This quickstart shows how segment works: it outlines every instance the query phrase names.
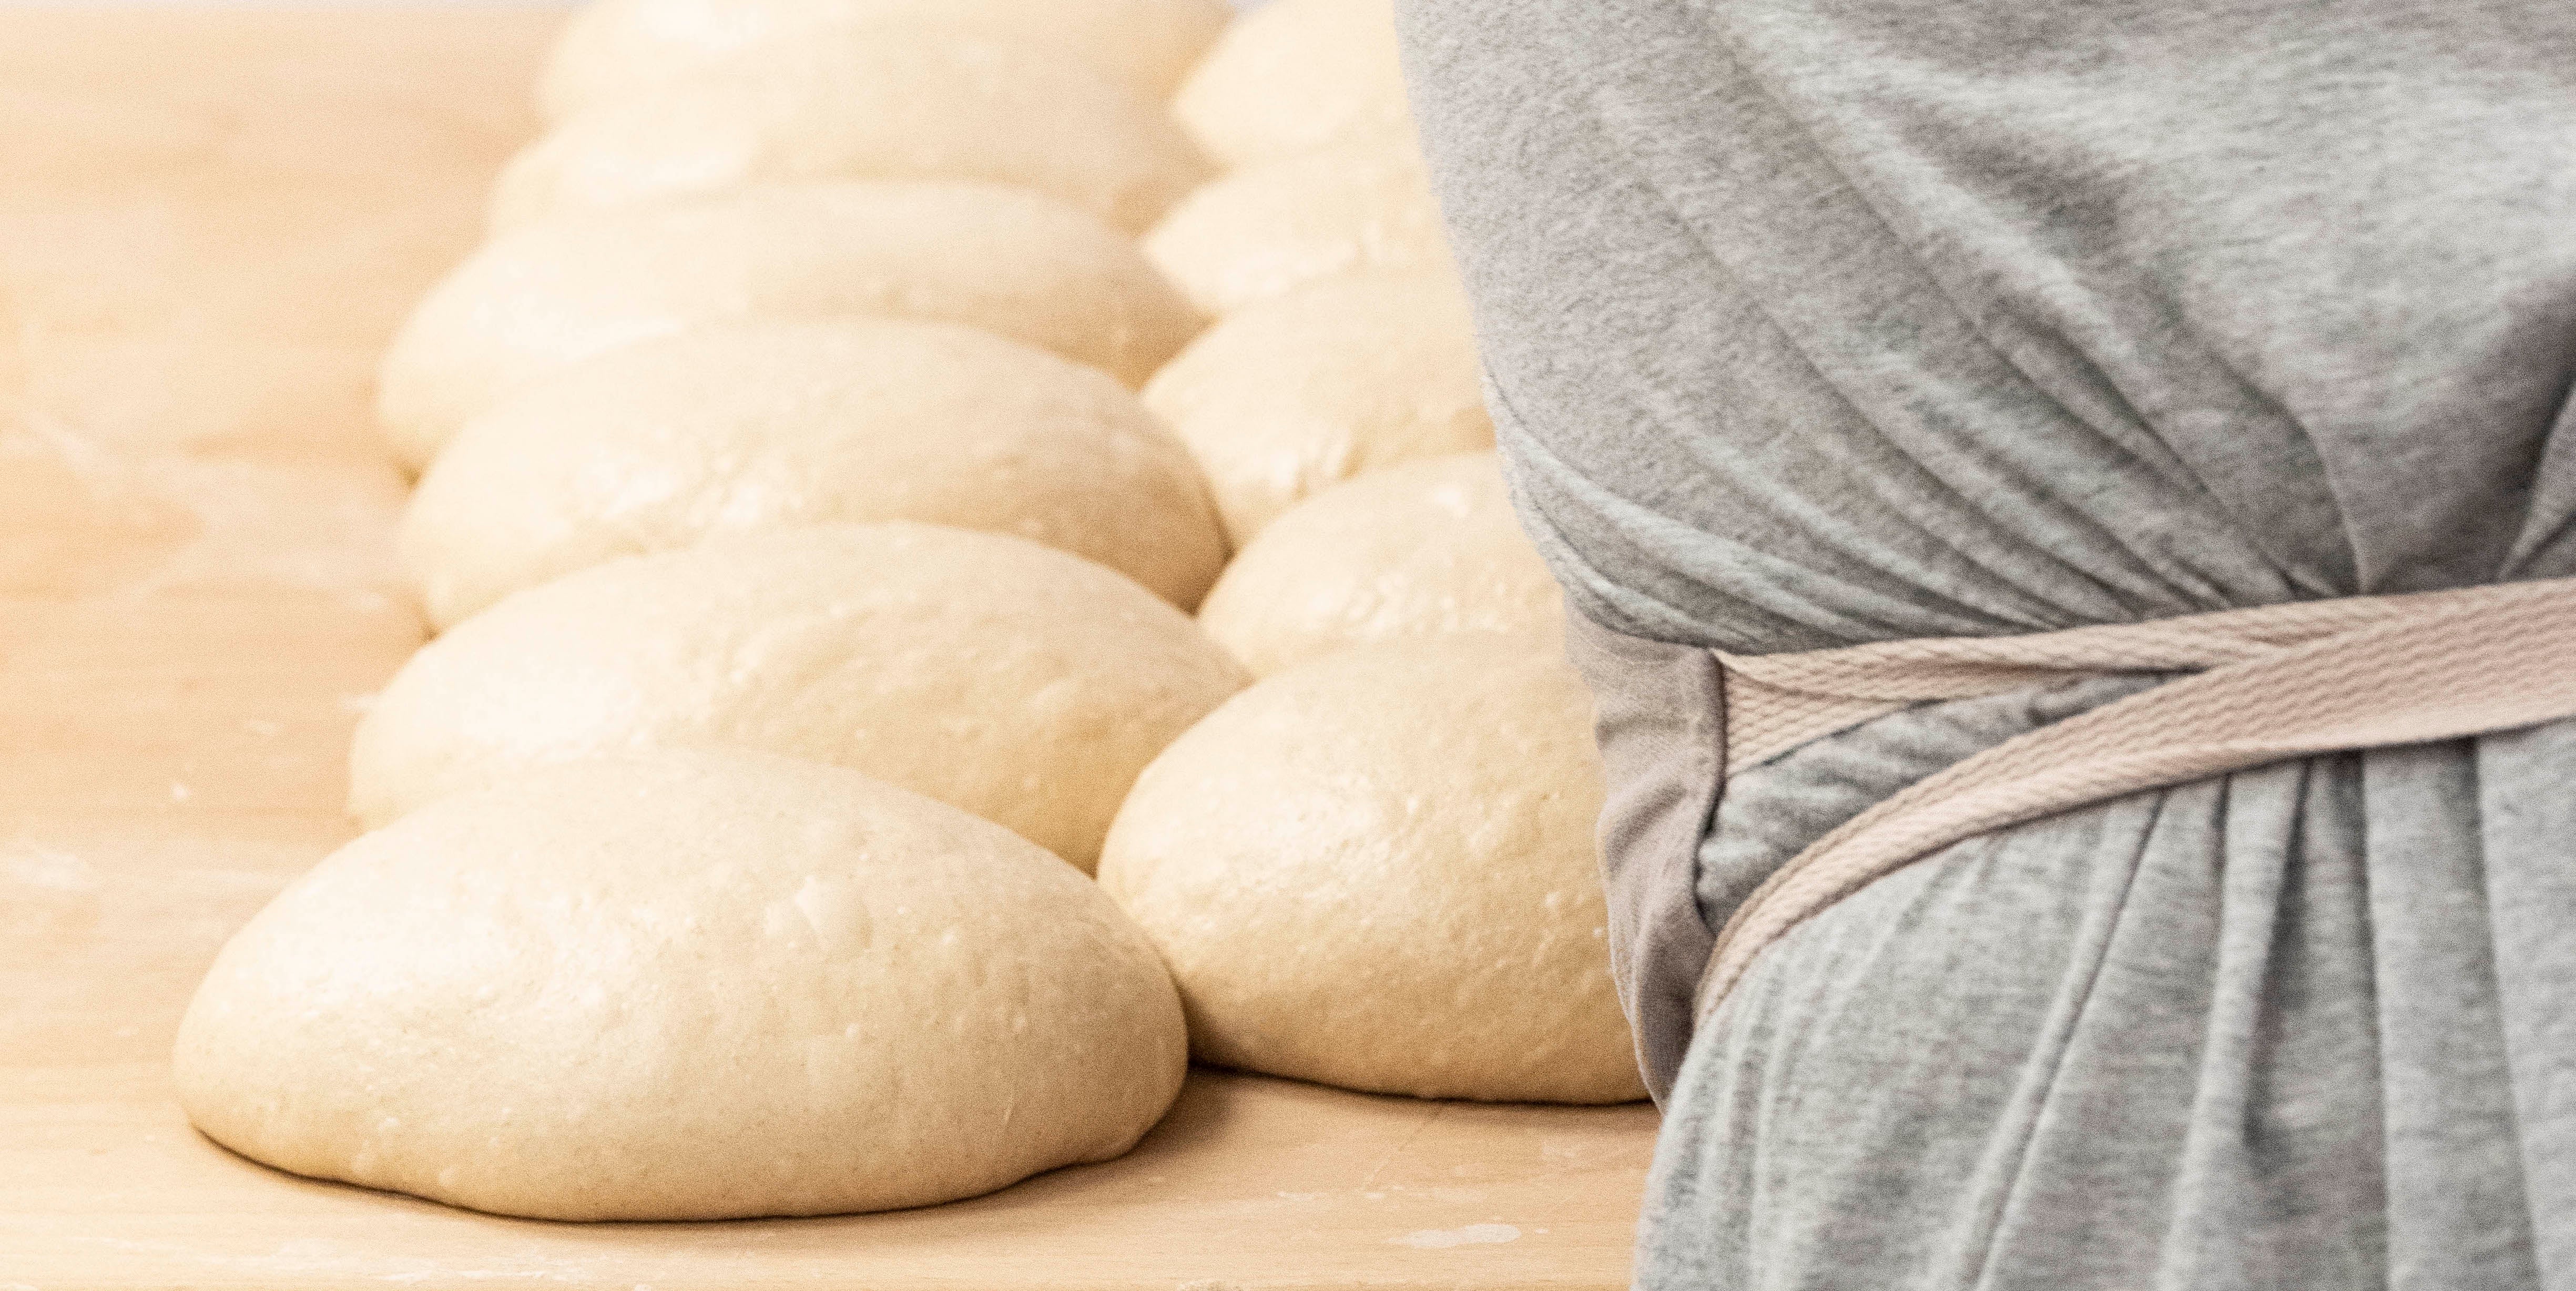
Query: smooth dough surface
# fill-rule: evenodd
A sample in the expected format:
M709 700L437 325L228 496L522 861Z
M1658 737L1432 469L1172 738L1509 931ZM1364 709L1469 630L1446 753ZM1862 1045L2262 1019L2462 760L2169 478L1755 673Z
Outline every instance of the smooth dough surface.
M765 186L701 202L539 222L492 240L433 289L396 334L380 380L379 417L401 461L424 466L462 423L552 371L622 345L741 317L899 316L977 326L1097 366L1131 385L1139 384L1198 329L1200 320L1117 229L1070 206L1025 190L981 184L882 181Z
M1221 707L1154 760L1121 810L1102 859L1099 881L1159 947L1181 990L1195 1053L1211 1062L1368 1091L1505 1101L1619 1102L1644 1096L1628 1029L1614 992L1592 830L1604 795L1586 691L1562 658L1509 638L1457 639L1349 651L1263 681Z
M810 528L724 539L687 549L615 560L515 594L430 642L400 669L359 724L352 749L352 812L376 826L443 794L519 776L532 766L606 752L659 747L748 748L850 767L999 822L1089 872L1108 824L1135 775L1162 747L1248 679L1188 616L1128 579L1088 561L1016 538L903 522Z
M1400 275L1360 274L1322 282L1227 317L1193 342L1145 386L1144 402L1171 425L1201 465L1232 539L1240 548L1299 500L1347 479L1406 461L1493 447L1494 431L1482 397L1479 364L1466 302L1453 277L1440 271Z
M838 768L745 754L669 754L572 764L442 802L346 846L289 886L224 947L183 1019L173 1058L179 1097L191 1120L217 1142L282 1169L499 1213L569 1220L679 1220L870 1211L972 1197L1057 1166L1121 1155L1164 1113L1181 1084L1188 1050L1177 998L1149 943L1089 881L1025 840L967 814Z
M711 64L834 43L882 40L884 28L913 29L918 40L963 39L1018 40L1080 61L1141 95L1162 101L1224 27L1230 11L1224 0L595 0L571 19L539 80L539 105L550 119L559 119L590 104L653 89L689 77Z
M1562 642L1562 600L1558 587L1513 514L1496 455L1485 451L1399 465L1322 492L1283 514L1238 554L1205 600L1200 624L1260 677L1343 650L1374 643L1476 632L1524 635L1552 647Z
M1212 157L1230 168L1259 164L1354 140L1411 141L1415 134L1399 63L1392 0L1273 0L1234 22L1201 60L1176 94L1172 108Z
M824 523L910 520L1016 535L1108 565L1183 608L1195 607L1223 565L1228 545L1194 461L1135 395L1097 370L969 328L891 319L725 324L621 349L563 371L468 423L422 478L403 519L399 547L434 624L445 628L513 591L617 557L681 547L723 534Z
M1319 279L1360 270L1447 267L1450 259L1422 161L1408 141L1400 145L1366 143L1330 148L1236 171L1197 190L1173 208L1144 240L1146 255L1203 312L1220 316Z
M1142 229L1210 173L1209 163L1164 105L1107 80L1087 66L1026 45L993 41L933 41L895 36L871 41L829 43L745 67L730 65L653 92L605 101L574 114L512 161L497 184L492 214L496 230L552 215L685 200L759 183L836 179L964 179L1025 186L1070 203L1129 231Z

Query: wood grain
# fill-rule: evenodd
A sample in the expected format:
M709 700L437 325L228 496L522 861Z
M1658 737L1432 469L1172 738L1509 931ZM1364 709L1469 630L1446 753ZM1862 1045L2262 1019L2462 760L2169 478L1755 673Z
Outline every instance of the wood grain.
M405 307L475 240L487 177L532 126L523 99L554 16L524 11L327 12L0 11L0 1022L0 1288L423 1286L764 1287L1609 1287L1623 1285L1652 1112L1498 1107L1361 1097L1283 1081L1201 1071L1167 1122L1125 1160L1055 1173L977 1201L894 1215L734 1224L577 1226L505 1220L278 1174L225 1153L191 1132L169 1097L165 1056L178 1014L216 946L285 882L345 838L343 756L353 718L422 634L387 547L402 487L367 427L372 363Z

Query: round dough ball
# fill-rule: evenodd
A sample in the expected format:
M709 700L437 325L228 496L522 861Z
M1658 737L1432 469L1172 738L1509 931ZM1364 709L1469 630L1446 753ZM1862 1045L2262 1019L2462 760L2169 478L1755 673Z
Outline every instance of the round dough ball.
M1327 281L1231 316L1200 336L1145 387L1144 402L1171 425L1201 466L1234 543L1242 547L1281 513L1313 493L1355 476L1406 461L1493 447L1495 434L1482 397L1479 365L1466 303L1452 277L1436 272L1406 275L1368 274Z
M1162 1115L1183 1081L1188 1044L1174 991L1150 944L1093 885L1055 858L991 823L838 768L745 754L667 754L573 764L442 802L344 847L286 889L225 945L182 1021L173 1060L180 1102L199 1129L239 1153L284 1169L498 1213L566 1220L685 1220L866 1211L930 1204L988 1192L1043 1170L1122 1155Z
M595 105L573 116L517 157L501 175L494 201L493 225L504 230L542 217L699 197L756 183L843 178L976 180L1024 186L1068 202L1128 231L1142 230L1209 173L1208 163L1163 105L1112 83L1082 64L1017 44L887 39L824 45L804 54Z
M1513 515L1496 456L1488 451L1406 464L1330 489L1286 512L1240 553L1209 594L1199 617L1203 627L1259 677L1364 644L1475 632L1532 636L1550 648L1562 646L1562 602L1558 587Z
M1371 144L1327 149L1238 171L1198 189L1170 211L1144 240L1146 255L1201 311L1219 316L1325 277L1366 269L1446 268L1450 260L1422 162L1411 148Z
M1248 679L1183 613L1107 568L1015 538L906 523L768 532L610 562L512 596L427 644L398 672L358 726L352 752L352 812L373 827L444 794L522 776L530 766L616 751L660 747L743 747L851 767L999 822L1089 872L1109 822L1138 771L1171 740Z
M1492 1100L1605 1103L1643 1096L1629 1031L1615 996L1592 829L1604 796L1585 689L1566 663L1507 638L1461 639L1350 651L1260 682L1193 727L1146 770L1120 812L1101 861L1100 883L1146 929L1179 983L1195 1053L1221 1064L1369 1091Z
M463 422L547 374L607 349L739 317L900 316L968 324L1041 346L1138 384L1198 329L1199 320L1118 230L1059 202L1020 189L960 183L855 182L761 187L701 203L541 222L493 240L432 290L397 334L384 362L378 412L400 460L425 465Z
M1232 24L1181 85L1172 108L1210 155L1229 167L1256 165L1355 140L1410 141L1415 135L1399 63L1392 0L1274 0Z
M793 57L796 50L832 44L882 41L887 27L908 31L923 45L942 39L1015 40L1071 58L1145 97L1162 101L1223 28L1231 11L1223 0L595 0L571 19L538 82L539 106L550 119L559 119L596 102L647 92L690 77L711 64L764 57Z
M975 330L943 324L858 319L727 324L616 350L541 382L466 425L422 478L403 521L399 545L434 624L445 628L514 591L617 557L687 546L719 534L846 521L912 520L1016 535L1111 566L1182 608L1195 607L1223 565L1228 545L1193 460L1136 396L1096 370Z

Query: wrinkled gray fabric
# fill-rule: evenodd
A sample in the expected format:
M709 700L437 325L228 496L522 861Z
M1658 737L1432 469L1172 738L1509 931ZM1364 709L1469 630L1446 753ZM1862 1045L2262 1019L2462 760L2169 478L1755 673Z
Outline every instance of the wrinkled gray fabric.
M1910 637L2020 633L2312 598L2576 575L2576 436L2563 429L2576 356L2576 7L2561 0L1478 0L1405 0L1401 18L1415 107L1476 312L1497 425L1524 520L1586 617L1634 638L1760 654ZM1869 887L1775 945L1688 1050L1671 1093L1639 1251L1641 1285L1743 1288L2576 1288L2576 730L2558 727L2283 764L2070 813L1960 845ZM1807 837L1936 766L2090 698L2058 694L1924 706L1859 727L1736 776L1692 858L1694 917L1711 927ZM1631 993L1674 989L1639 962Z
M1569 617L1565 650L1595 695L1595 727L1609 787L1598 830L1608 890L1612 972L1631 1025L1649 1093L1660 1103L1668 1093L1691 1033L1692 987L1712 952L1714 937L1696 894L1702 884L1699 852L1723 781L1724 713L1719 662L1708 650L1613 633L1578 614Z

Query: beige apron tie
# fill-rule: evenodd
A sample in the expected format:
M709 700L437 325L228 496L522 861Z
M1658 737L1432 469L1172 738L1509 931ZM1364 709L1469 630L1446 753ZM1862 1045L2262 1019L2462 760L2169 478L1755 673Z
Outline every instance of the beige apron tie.
M1764 882L1720 931L1697 990L1696 1016L1703 1024L1761 951L1805 919L1885 874L1966 838L2109 799L2302 756L2472 736L2576 717L2576 579L2555 579L2409 595L2316 601L2008 638L1899 641L1793 655L1724 656L1728 772L1914 703L1988 695L2075 676L2168 671L2196 673L2009 740L1911 785L1815 841Z

